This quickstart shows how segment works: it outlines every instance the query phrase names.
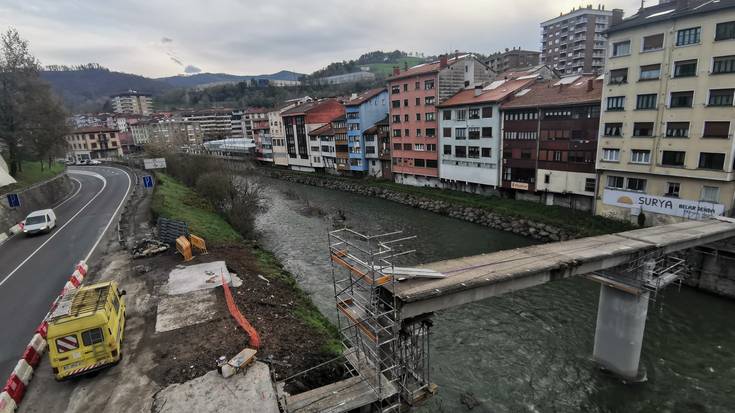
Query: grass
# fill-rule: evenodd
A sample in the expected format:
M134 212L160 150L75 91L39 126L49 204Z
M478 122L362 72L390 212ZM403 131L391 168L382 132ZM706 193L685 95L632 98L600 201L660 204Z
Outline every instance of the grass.
M393 70L393 66L397 66L403 71L406 63L409 68L424 62L424 58L414 57L406 57L399 59L398 63L376 63L368 64L370 71L376 74L381 74L387 76L391 75Z
M203 237L208 243L219 244L224 244L242 241L242 237L220 216L216 212L210 204L195 192L169 176L164 174L157 174L157 184L155 188L152 204L152 209L155 217L161 216L167 218L181 220L187 222L190 232Z
M14 177L17 182L14 186L14 188L24 188L49 179L61 173L65 170L65 165L54 161L49 169L47 161L43 163L43 169L42 171L41 161L22 161L22 172L18 172Z

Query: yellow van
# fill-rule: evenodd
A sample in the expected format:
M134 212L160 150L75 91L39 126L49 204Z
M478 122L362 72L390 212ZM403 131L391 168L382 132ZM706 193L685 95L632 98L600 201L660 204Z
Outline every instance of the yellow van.
M89 373L117 363L122 357L121 349L125 323L125 303L123 298L125 291L120 291L116 282L105 282L84 287L68 292L60 298L55 309L50 315L48 321L47 341L50 361L56 380L61 380Z

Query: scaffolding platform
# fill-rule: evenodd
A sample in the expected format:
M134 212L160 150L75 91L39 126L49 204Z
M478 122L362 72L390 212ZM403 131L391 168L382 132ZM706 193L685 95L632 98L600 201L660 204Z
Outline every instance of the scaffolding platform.
M336 413L347 412L368 405L375 403L379 400L378 394L374 392L372 388L365 380L358 376L354 376L347 379L292 396L286 396L286 413L310 413L325 412Z

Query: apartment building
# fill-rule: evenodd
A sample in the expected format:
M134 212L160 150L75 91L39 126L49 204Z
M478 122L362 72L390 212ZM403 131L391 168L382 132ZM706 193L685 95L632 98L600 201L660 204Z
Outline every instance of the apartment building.
M506 48L503 52L497 52L490 55L486 63L491 69L497 73L503 72L515 68L521 68L539 65L541 52L537 51L523 50L520 47L516 49L515 47L511 49Z
M391 168L396 182L412 185L442 186L439 180L437 121L436 105L445 101L462 89L469 88L494 80L496 73L472 55L441 56L439 61L418 65L403 71L395 67L392 75L387 79L391 102L390 107L392 162Z
M596 181L595 158L600 120L600 105L603 82L602 77L573 75L557 80L538 81L517 93L514 97L502 105L503 119L502 187L515 193L516 198L544 202L548 205L558 205L588 211L593 210Z
M568 13L541 23L542 40L541 63L549 65L558 70L563 74L582 73L600 73L604 70L606 43L604 33L612 23L622 21L623 11L619 9L605 10L604 6L593 7L589 4L587 7L575 9Z
M77 129L64 137L67 144L67 159L72 159L78 162L83 160L96 159L106 159L115 158L123 155L123 151L118 136L118 131L104 127L93 127Z
M135 114L147 116L153 112L153 101L150 94L140 93L134 90L130 90L127 92L111 96L110 98L113 110L115 113L124 114Z
M387 116L388 112L388 91L384 88L376 88L364 92L360 94L353 94L349 100L344 102L346 119L349 159L349 167L352 172L356 174L367 174L369 170L369 165L367 161L367 148L364 135L365 131Z
M719 1L691 0L664 2L644 9L609 30L609 55L603 99L602 123L597 165L601 180L597 194L596 213L646 224L660 224L715 215L731 215L735 190L733 127L735 116L735 1Z
M310 140L319 142L321 152L324 165L325 171L332 174L337 174L336 159L335 134L335 129L338 129L342 124L344 128L346 119L344 115L341 115L309 133Z
M268 112L266 111L257 118L252 120L252 132L254 139L256 159L266 162L273 162L273 155L272 138L270 134L270 126Z
M245 138L245 124L243 120L244 110L237 110L233 110L231 116L231 132L230 137L235 138Z
M347 125L345 116L339 116L331 121L334 136L335 148L335 167L338 173L345 175L350 174L349 149L347 135Z
M250 139L255 139L254 123L268 118L268 114L269 110L265 108L250 108L245 111L244 110L243 119L244 137Z
M202 133L204 142L214 140L219 140L231 137L232 133L232 117L233 111L230 109L216 109L211 109L183 112L178 116L185 121L198 123Z
M311 102L313 99L307 96L302 98L292 99L287 101L273 109L268 111L267 115L270 133L263 138L263 145L270 141L273 155L273 164L281 166L288 166L288 154L285 137L285 129L283 124L282 113L304 103ZM262 159L267 162L267 159Z
M373 177L387 179L392 179L391 166L390 126L388 114L386 116L371 127L364 131L365 151L369 175Z
M329 122L336 117L344 113L344 107L338 100L330 98L301 104L282 113L288 159L288 164L291 169L311 172L324 168L324 164L319 143L318 137L310 137L309 133Z
M523 79L507 80L497 80L484 87L479 85L472 89L462 90L438 106L440 139L441 161L439 169L439 177L445 188L476 193L487 193L499 186L500 136L501 125L500 104L517 91L534 82L535 75ZM414 150L424 150L424 147L415 147Z

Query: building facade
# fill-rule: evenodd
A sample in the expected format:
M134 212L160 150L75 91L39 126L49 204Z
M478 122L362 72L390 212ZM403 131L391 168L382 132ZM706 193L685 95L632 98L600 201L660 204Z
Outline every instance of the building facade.
M111 96L111 102L114 113L125 114L135 114L147 116L153 112L153 101L150 94L141 93L131 90L127 92Z
M601 176L595 213L645 224L658 224L690 219L700 219L712 215L731 215L735 190L733 127L735 116L733 97L735 93L735 3L729 2L692 1L666 2L640 10L638 14L609 29L609 58L607 66L597 166Z
M349 168L353 173L362 174L367 174L369 170L369 165L367 161L366 144L364 134L365 131L387 116L388 112L388 91L384 88L378 88L369 90L360 94L353 95L352 98L344 103L347 128L347 133L349 157Z
M504 52L498 52L490 55L486 63L491 69L497 73L503 72L515 68L521 68L539 65L541 53L537 51L523 50L520 48L507 49L507 47Z
M390 136L389 132L390 128L389 118L387 114L385 117L363 133L365 145L366 160L368 164L368 172L370 176L377 178L392 179L391 166L391 153Z
M601 73L604 68L606 44L604 33L612 23L622 21L623 11L618 9L610 11L601 6L594 8L590 5L585 8L580 8L541 23L542 39L541 63L549 65L564 74L581 73Z
M337 99L325 99L302 104L282 113L288 159L288 164L291 169L312 172L318 169L323 169L324 165L318 137L309 136L309 133L329 122L336 117L344 113L344 107Z
M64 138L67 144L67 159L73 160L77 162L92 159L110 159L119 157L123 155L122 146L118 137L118 131L104 127L87 127L89 128L76 129Z
M273 164L281 166L288 166L288 154L285 137L285 127L284 129L282 114L287 111L299 105L313 101L309 96L305 97L289 100L274 109L267 112L267 116L269 125L269 132L270 137L266 136L264 142L270 139L273 155Z
M198 123L202 133L204 141L219 140L231 137L232 131L232 117L233 111L230 109L207 109L203 110L183 112L179 115L184 121Z
M437 130L438 126L436 106L463 89L491 82L495 77L495 72L471 55L458 55L450 59L446 56L442 56L439 61L419 65L402 72L395 66L392 76L388 78L388 91L390 95L390 106L392 170L396 182L414 185L440 186L437 145L438 141Z

